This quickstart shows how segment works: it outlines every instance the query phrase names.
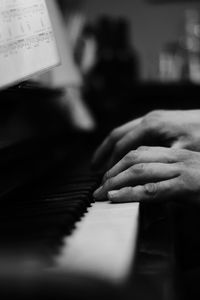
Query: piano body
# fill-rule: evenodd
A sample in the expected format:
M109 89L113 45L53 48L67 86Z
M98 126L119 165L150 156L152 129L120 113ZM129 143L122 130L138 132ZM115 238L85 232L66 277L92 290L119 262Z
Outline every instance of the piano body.
M164 207L158 205L149 207L133 203L113 204L106 202L95 203L91 194L100 182L102 174L94 172L90 167L90 161L92 154L105 132L86 133L67 130L66 126L60 115L60 110L56 111L53 99L60 96L61 91L49 88L32 86L28 83L22 88L11 88L1 92L3 101L1 103L5 114L6 108L12 116L12 106L16 115L15 101L17 94L20 124L26 122L26 128L30 135L20 141L2 144L1 149L1 190L0 233L1 238L0 255L0 277L1 281L0 292L7 297L17 296L21 299L26 299L44 296L48 298L65 296L69 299L108 299L112 298L119 299L175 299L175 291L174 286L175 279L172 243L170 231L168 212ZM48 130L42 124L45 111L47 124L56 124L57 130ZM47 114L44 99L48 99L49 109ZM34 122L36 110L37 108L37 124ZM30 102L26 108L27 96ZM34 99L43 99L42 103ZM26 110L21 114L21 107Z
M56 101L63 93L59 90L26 84L21 84L15 88L6 88L22 81L58 65L60 61L51 24L53 22L60 53L62 60L62 65L54 71L57 86L66 84L67 76L74 82L80 79L70 57L71 50L66 40L62 19L57 8L55 1L34 0L32 1L0 1L0 20L1 24L0 47L0 87L5 89L1 92L0 149L1 155L0 159L1 167L0 177L1 181L0 195L2 207L0 213L1 218L0 233L1 238L0 253L0 274L1 282L0 291L2 296L6 297L13 296L21 298L44 294L50 296L54 293L58 283L62 285L59 294L72 292L71 298L84 297L79 289L85 287L85 283L90 284L90 280L84 277L103 281L108 277L112 281L120 281L127 276L133 258L134 248L137 232L138 204L126 205L122 208L106 203L93 203L92 194L100 179L99 174L92 174L87 164L90 150L87 144L92 144L89 138L79 138L78 134L67 131L68 125ZM76 285L77 281L84 281L84 285ZM71 288L72 280L74 284L73 293ZM47 5L52 18L50 21ZM87 153L87 161L83 158ZM70 235L75 238L68 239Z
M25 83L16 87L0 91L0 194L0 295L2 299L10 298L29 299L34 298L57 299L64 297L71 300L88 299L125 299L146 300L177 299L177 274L170 211L167 205L148 205L133 203L115 205L107 202L93 203L92 193L101 180L101 174L97 174L90 170L90 158L95 148L111 127L115 126L105 114L100 112L99 122L106 126L93 134L71 131L55 100L62 95L62 91L46 87L29 85ZM160 108L160 87L153 87L157 94L153 94L155 101L142 101L150 98L152 87L135 85L132 90L123 90L121 96L123 101L128 98L129 112L125 112L124 119L116 120L121 123L131 117L136 117L154 108ZM51 30L52 61L46 59L46 55L42 61L44 69L59 63ZM7 79L0 83L5 86L13 84L12 72L8 72L5 77L1 76L0 80ZM11 5L22 4L26 6L29 1L9 1ZM26 76L31 75L42 68L35 69L36 64L33 64L34 70L28 70ZM40 8L45 8L43 0L34 0L35 5L42 4ZM113 112L120 116L122 112L122 106ZM17 82L25 79L22 75L17 79L18 71L15 73ZM99 93L91 97L102 98L103 94ZM32 51L32 59L37 62L37 57ZM47 52L38 50L42 57ZM12 70L13 60L11 60L9 66ZM15 67L21 69L20 61ZM5 57L0 56L3 65ZM162 91L161 95L170 96ZM24 57L20 52L20 57Z
M24 139L14 139L11 133L8 140L1 140L0 159L1 169L0 173L1 185L0 234L1 238L0 249L0 293L5 297L15 297L26 299L44 296L51 299L65 296L69 299L139 299L187 299L188 295L199 295L198 283L199 273L199 240L196 233L199 223L199 209L170 203L164 204L149 204L127 203L115 205L107 202L93 203L92 192L100 182L102 174L93 172L90 167L90 160L94 150L108 130L91 133L76 132L69 129L62 117L62 112L56 109L55 98L60 96L61 91L49 88L30 86L25 84L24 88L11 88L1 92L1 127L8 132L9 126L3 126L8 119L15 122L15 129L21 125L25 128ZM152 93L155 100L160 98L161 87L149 85L134 88L134 93L138 92L138 96L136 115L145 113L144 109L149 110L146 96ZM162 95L168 94L179 95L180 86L162 87ZM197 91L198 87L185 85L183 94L187 99L193 89ZM182 102L182 95L176 102L177 106L195 105L191 100L190 104ZM176 104L165 101L162 107L167 108ZM50 110L46 111L46 99ZM46 124L51 124L48 132ZM42 120L45 112L45 124ZM37 123L34 121L37 114Z

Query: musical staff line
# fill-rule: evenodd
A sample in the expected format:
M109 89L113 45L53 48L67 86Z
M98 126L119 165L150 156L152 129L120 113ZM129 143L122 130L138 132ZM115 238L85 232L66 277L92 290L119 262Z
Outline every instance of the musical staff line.
M24 80L44 70L46 70L59 64L59 58L54 35L45 1L46 0L0 0L0 88L19 81Z

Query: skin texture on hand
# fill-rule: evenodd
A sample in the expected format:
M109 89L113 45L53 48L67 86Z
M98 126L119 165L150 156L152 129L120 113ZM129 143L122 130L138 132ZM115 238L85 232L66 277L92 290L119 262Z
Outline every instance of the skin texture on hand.
M200 203L200 153L188 150L159 147L140 147L136 150L130 152L106 173L103 179L102 185L94 194L95 200L104 200L108 198L111 201L116 203L123 202L153 202L178 198L182 197L191 203Z
M188 149L196 151L200 151L200 110L172 111L158 110L149 113L143 117L134 120L124 125L113 130L96 151L93 160L93 165L97 168L106 162L105 168L109 169L131 150L135 150L140 146L160 146L171 147L179 149Z

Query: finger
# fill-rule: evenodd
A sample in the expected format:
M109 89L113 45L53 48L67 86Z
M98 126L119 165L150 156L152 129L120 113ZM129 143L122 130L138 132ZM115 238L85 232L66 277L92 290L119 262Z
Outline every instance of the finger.
M92 159L92 166L98 168L102 161L106 159L106 155L107 156L110 151L111 153L114 144L114 140L110 137L112 136L108 136L99 147L95 152Z
M142 119L142 117L140 118L134 119L134 120L127 123L117 128L118 134L119 132L119 137L121 137L125 134L129 132L129 131L134 129L134 127L140 123Z
M98 166L106 157L113 149L114 146L117 142L119 140L128 132L131 130L134 130L134 127L141 122L141 118L138 118L133 121L129 122L113 131L103 142L98 148L94 154L92 162L93 166Z
M175 163L177 160L173 152L170 148L158 147L152 147L142 146L144 147L140 147L136 150L134 150L130 152L125 156L115 165L108 171L106 173L103 178L103 183L110 178L115 176L127 169L135 164L144 163L156 162L167 163Z
M111 202L115 203L128 202L160 202L170 200L179 194L182 188L180 184L180 181L178 177L171 179L165 181L153 183L149 183L144 185L140 185L135 187L126 187L119 190L111 191L108 194L108 198Z
M182 139L176 141L172 144L171 148L176 149L183 149L188 147L186 147L187 145L187 141Z
M152 163L146 164L137 164L126 170L114 177L109 179L105 182L102 187L95 191L94 195L95 199L100 200L105 199L109 191L122 188L128 186L135 186L139 184L144 184L150 182L154 182L168 179L176 177L180 175L179 167L175 164Z
M114 150L110 160L109 163L108 167L110 168L117 162L125 155L131 150L133 150L142 145L148 144L148 141L149 137L147 134L146 128L142 124L137 125L134 130L129 132L121 139L120 139L116 145L115 150Z

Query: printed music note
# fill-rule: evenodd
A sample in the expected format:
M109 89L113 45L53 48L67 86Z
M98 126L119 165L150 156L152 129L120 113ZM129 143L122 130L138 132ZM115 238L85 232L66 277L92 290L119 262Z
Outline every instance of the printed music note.
M28 78L37 73L48 69L59 64L59 58L54 35L45 0L0 0L0 88L5 87L11 84L19 82Z

